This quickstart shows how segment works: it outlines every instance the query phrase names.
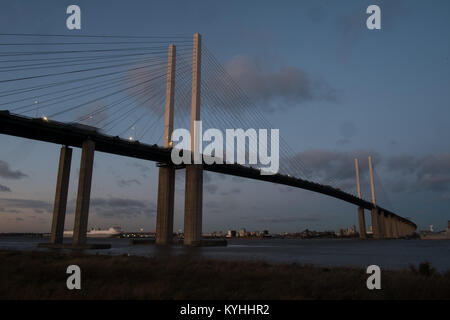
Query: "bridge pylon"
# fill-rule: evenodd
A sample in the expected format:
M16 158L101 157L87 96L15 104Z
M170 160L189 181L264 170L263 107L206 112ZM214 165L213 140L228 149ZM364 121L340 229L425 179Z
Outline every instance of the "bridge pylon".
M67 203L69 185L72 154L72 149L66 146L62 146L60 153L59 166L56 186L54 206L52 223L50 241L51 244L61 244L63 241L63 236Z
M85 140L82 145L82 151L79 176L78 190L75 214L75 218L73 236L73 246L86 245L86 235L87 231L89 210L91 190L91 185L93 170L95 147L95 142L91 140Z
M156 237L156 243L159 244L166 245L172 243L173 239L174 200L175 180L175 167L168 165L159 167L157 210ZM167 148L171 147L171 138L173 129L174 113L175 72L176 68L176 48L174 45L170 45L168 55L168 66L166 88L166 102L165 113L164 136L164 147Z
M382 239L384 234L383 232L384 226L384 213L380 211L376 204L375 190L374 181L373 167L372 158L371 156L368 157L369 167L370 180L371 190L372 201L373 207L371 212L372 224L373 238L378 239Z
M364 212L364 208L360 206L357 210L358 215L359 231L359 235L361 239L365 239L367 237L366 233L366 229ZM357 189L359 199L361 199L360 177L359 172L359 165L358 160L359 159L355 158L355 169L356 173Z
M184 245L200 245L202 233L202 214L203 192L203 165L195 163L195 154L201 153L201 136L200 140L196 131L195 121L200 121L200 99L201 77L201 34L194 34L193 43L192 81L191 112L191 159L192 163L186 165L185 203L184 230Z

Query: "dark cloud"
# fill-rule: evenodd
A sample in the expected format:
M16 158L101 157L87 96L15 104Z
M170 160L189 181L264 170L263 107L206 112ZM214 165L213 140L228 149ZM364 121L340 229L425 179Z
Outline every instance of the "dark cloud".
M135 163L131 164L135 167L138 168L141 172L146 173L150 171L151 169L151 168L140 163L135 162Z
M0 192L11 192L11 189L8 187L0 184Z
M9 166L9 164L4 161L0 160L0 177L7 179L15 179L15 180L27 177L27 175L20 171L19 170L15 171L11 170Z
M53 207L51 203L46 201L37 200L15 199L0 198L0 205L4 212L15 213L20 213L24 211L32 210L37 213L49 213L53 211Z
M401 155L397 156L393 156L387 159L387 166L389 170L393 171L397 171L403 173L413 173L417 168L419 164L419 160L415 157L410 155Z
M14 213L12 214L20 213L20 211L15 209L8 209L1 207L0 210L0 212L5 213Z
M121 179L117 182L119 187L128 187L134 185L132 184L141 185L141 183L140 181L136 179L132 179L128 180Z
M102 217L109 218L118 218L122 219L127 218L131 218L139 216L144 215L148 217L154 217L156 212L156 205L152 203L146 201L122 198L95 198L91 199L90 206L91 210L96 214Z
M312 180L336 186L345 189L355 186L355 170L354 159L358 157L361 177L363 178L368 171L368 156L372 156L373 161L375 166L381 161L381 157L378 153L365 150L357 150L348 152L340 151L335 151L315 149L311 149L300 153L289 159L285 160L291 173L295 171L295 163L302 162Z
M298 67L290 66L286 66L273 70L267 68L255 60L245 56L236 56L225 65L226 70L232 77L253 100L267 111L271 111L281 106L286 107L293 107L308 101L321 100L336 101L336 92L327 82L311 75ZM219 82L215 87L223 87ZM234 105L238 105L237 101ZM216 79L215 81L221 81Z
M426 155L422 157L417 157L409 155L403 155L388 158L386 162L388 171L390 172L390 189L394 192L406 192L429 191L442 193L444 198L445 194L450 191L450 154L438 154Z
M233 188L227 191L220 192L222 193L220 194L225 196L228 195L237 194L241 193L241 189L237 187L233 187Z
M286 217L274 217L274 216L258 218L256 222L267 223L279 223L300 222L312 222L319 221L320 217L317 215L304 215L306 216L292 217L294 216Z
M205 203L205 207L209 209L218 209L222 207L221 203L220 203L216 201L208 201L206 202Z
M427 188L433 191L445 191L449 190L450 186L450 154L438 154L436 155L429 155L424 157L419 161L418 174L418 178L421 184Z
M358 150L346 152L314 149L299 153L286 161L289 172L294 173L296 168L295 164L300 160L307 169L311 180L343 189L348 192L356 193L354 158L359 158L360 177L362 189L367 189L369 184L368 165L367 159L370 154L373 159L375 170L375 179L376 189L383 193L385 186L389 191L398 193L428 191L441 193L442 196L450 192L450 154L431 154L420 157L409 155L399 155L388 157L383 157L378 153L365 150ZM369 194L369 190L363 190L363 196Z
M217 185L213 184L206 184L208 185L204 185L204 187L205 191L211 194L216 194L217 190L218 192L219 187Z

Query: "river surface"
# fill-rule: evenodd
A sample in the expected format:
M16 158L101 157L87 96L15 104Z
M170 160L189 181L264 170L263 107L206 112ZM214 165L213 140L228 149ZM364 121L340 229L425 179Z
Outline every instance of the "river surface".
M433 267L440 271L450 270L450 240L375 240L335 239L309 239L305 240L293 239L243 240L228 240L228 247L213 247L187 248L180 246L176 246L168 248L163 248L153 245L130 245L130 239L96 239L88 238L89 243L111 243L111 249L99 250L84 250L88 253L119 255L125 254L143 256L170 255L188 254L208 258L224 260L262 260L272 263L289 263L308 264L324 266L351 266L365 268L370 265L375 264L387 269L397 269L406 268L412 265L417 266L420 262L429 261ZM45 238L3 237L0 241L0 250L32 250L47 251L52 249L37 248L37 243L49 241ZM64 241L70 243L71 238Z

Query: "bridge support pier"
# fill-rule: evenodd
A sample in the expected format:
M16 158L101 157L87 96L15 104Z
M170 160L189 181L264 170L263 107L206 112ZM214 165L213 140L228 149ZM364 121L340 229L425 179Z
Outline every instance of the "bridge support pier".
M399 225L400 235L402 238L405 237L406 233L405 235L404 223L403 221L399 221Z
M379 212L377 208L375 207L373 207L371 212L372 226L373 238L376 239L380 239L380 235L379 218Z
M399 238L398 225L398 219L395 217L393 217L392 220L393 236L396 240L397 239Z
M88 221L90 198L93 167L95 147L95 143L90 140L83 141L79 177L78 190L76 207L73 240L73 246L84 245L86 242L86 236Z
M388 216L385 216L385 238L391 238L393 237L392 230L392 217L390 215L386 215Z
M68 192L70 176L71 161L72 155L72 149L66 146L62 146L60 153L59 166L56 187L51 233L50 244L59 244L63 242L63 237L65 218L67 203Z
M367 237L366 234L365 218L364 213L364 208L362 207L358 207L358 213L359 231L359 236L361 239L365 239Z
M386 238L386 223L385 221L386 219L384 211L380 211L379 209L379 220L378 218L379 227L380 239L382 239Z
M202 233L202 204L203 182L203 170L201 165L186 165L186 183L184 229L184 245L200 245Z
M173 239L173 229L174 207L175 172L175 169L171 167L160 167L159 170L158 198L157 203L157 215L156 238L156 244L166 245L172 243Z

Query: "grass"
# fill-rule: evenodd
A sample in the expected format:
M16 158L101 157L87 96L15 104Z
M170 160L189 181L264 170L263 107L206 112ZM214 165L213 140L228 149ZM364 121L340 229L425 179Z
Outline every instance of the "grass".
M184 256L172 257L151 257L88 255L73 253L0 251L0 299L258 299L446 299L450 299L450 272L439 274L429 264L400 271L382 271L381 282L382 290L368 290L366 286L367 275L364 269L335 267L331 268L292 264L269 264L264 262L242 261L218 261ZM68 290L66 286L67 275L66 268L73 264L81 267L81 290Z

